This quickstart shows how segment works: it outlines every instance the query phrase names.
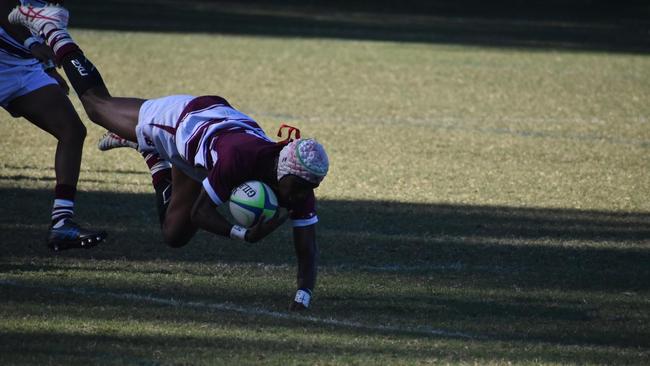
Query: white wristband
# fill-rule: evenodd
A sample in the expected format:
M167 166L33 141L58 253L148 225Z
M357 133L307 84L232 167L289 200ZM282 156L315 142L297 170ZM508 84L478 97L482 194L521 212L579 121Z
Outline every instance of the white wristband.
M25 48L30 49L33 45L37 43L41 43L41 39L37 37L32 36L24 40L23 44Z
M233 225L230 232L230 237L233 239L237 239L244 240L245 242L245 237L248 230L248 229L245 228L237 225Z
M306 308L308 308L310 303L311 295L306 291L302 290L298 290L296 293L294 300L296 303L300 303L301 304Z

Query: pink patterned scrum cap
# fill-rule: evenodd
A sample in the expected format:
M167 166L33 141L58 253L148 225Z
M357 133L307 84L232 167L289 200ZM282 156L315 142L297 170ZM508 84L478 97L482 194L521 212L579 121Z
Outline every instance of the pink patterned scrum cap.
M328 157L322 145L314 139L296 139L287 144L280 152L278 162L277 175L278 181L287 174L295 175L317 185L323 180L327 173L329 168L329 162Z

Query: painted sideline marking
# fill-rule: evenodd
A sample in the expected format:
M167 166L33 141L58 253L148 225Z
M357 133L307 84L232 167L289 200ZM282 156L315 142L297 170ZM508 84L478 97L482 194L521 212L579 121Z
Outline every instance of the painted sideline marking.
M359 322L309 316L267 310L254 307L246 307L228 303L213 303L177 300L172 298L166 298L130 293L118 293L85 288L65 287L55 287L31 285L9 280L0 279L0 286L8 286L25 289L36 289L62 293L72 293L86 296L94 295L126 300L141 301L181 308L196 308L234 312L251 316L263 316L272 318L299 321L304 321L319 324L358 329L378 331L411 333L430 336L440 336L453 338L476 339L486 339L486 337L460 332L450 331L428 327L404 327L396 325L378 325L366 324Z

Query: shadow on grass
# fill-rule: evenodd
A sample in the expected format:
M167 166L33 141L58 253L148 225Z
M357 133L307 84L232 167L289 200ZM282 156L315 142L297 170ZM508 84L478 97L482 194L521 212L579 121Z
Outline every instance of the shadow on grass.
M182 1L157 0L149 1L100 0L66 3L71 12L71 26L94 29L181 32L199 32L243 35L378 40L504 47L644 53L650 52L650 7L641 0L627 0L618 3L600 0L546 1L516 1L484 2L476 0L448 1L419 1L381 2L311 1L303 2L287 0L270 2L256 1L243 1L237 2L198 0Z
M240 362L247 364L262 364L287 362L296 358L296 353L300 352L301 360L309 359L309 363L347 364L351 361L385 364L411 362L415 363L443 359L458 358L458 344L446 344L427 349L408 349L413 347L403 347L399 344L385 345L381 346L377 344L363 345L352 343L345 345L314 341L298 341L280 338L263 340L224 336L202 337L163 335L147 336L77 335L64 333L34 332L10 332L0 335L0 340L6 337L11 343L20 342L24 345L22 356L14 355L7 359L20 360L63 359L67 361L85 361L89 364L96 363L152 365L165 364L175 359L186 360L193 364L197 358L209 363ZM486 347L464 347L463 358L490 361L507 354L498 352L487 352ZM527 351L519 355L509 355L511 360L530 360ZM76 346L70 347L53 346L51 342L52 336L59 340L59 345L68 344ZM559 358L557 354L536 359L555 359L566 360L572 358L565 356Z
M472 276L479 282L485 279L504 278L523 288L611 290L616 291L634 291L650 289L650 249L650 214L552 209L423 204L365 201L325 201L320 202L318 231L322 267L337 270L347 270L410 274L417 276L429 273L454 273ZM167 248L162 242L152 195L104 192L80 192L77 201L77 221L84 225L102 228L109 232L109 240L102 246L85 251L66 251L58 256L77 258L180 261L202 263L262 263L294 266L295 261L288 224L264 240L264 245L233 245L233 241L201 232L185 247L178 249ZM53 256L44 246L52 196L48 190L0 189L1 204L0 219L3 235L1 256L47 258Z
M546 320L539 323L541 329L533 329L524 337L513 333L513 319L497 314L499 332L482 339L466 339L442 334L425 337L421 333L397 332L329 325L298 321L289 322L268 317L242 316L236 313L156 304L69 293L55 293L35 289L0 287L0 294L12 301L16 313L10 317L23 316L33 323L41 318L55 319L63 313L68 328L82 327L84 332L47 332L37 329L30 331L17 330L0 334L0 345L20 345L21 354L68 356L102 357L103 353L118 349L120 354L140 353L173 345L167 357L193 350L191 354L220 353L225 349L229 355L247 355L251 353L262 353L268 356L280 356L301 349L318 359L325 357L343 357L354 355L355 359L396 357L401 360L423 360L458 357L459 350L464 359L526 361L563 363L599 363L632 364L642 358L641 350L649 345L644 333L631 330L601 329L586 329L576 332L571 323L559 333L554 326L544 326ZM379 302L369 312L386 311L385 303ZM495 347L495 343L504 341L513 342L517 352L502 343ZM467 325L482 320L477 317L466 317ZM446 310L437 317L456 316L452 311ZM381 337L371 338L383 335L390 336L391 343L384 343ZM147 330L132 336L130 328ZM75 345L74 349L84 349L79 355L66 345ZM427 339L436 342L436 347L429 347ZM247 333L260 334L252 339ZM330 341L332 336L338 338L337 342ZM336 312L337 319L345 315ZM117 334L116 328L127 334Z
M309 340L296 340L292 338L261 339L251 339L223 334L204 337L165 334L161 335L141 335L127 336L123 335L75 334L52 332L21 332L11 331L0 335L3 344L22 344L7 351L9 360L39 361L46 360L62 360L76 364L83 360L88 364L121 364L154 365L170 364L171 360L178 360L179 364L211 364L225 362L242 362L246 364L281 363L296 359L298 353L301 360L309 359L309 363L346 364L352 363L391 364L418 363L445 360L455 363L464 360L477 360L481 363L510 361L519 362L580 363L587 359L595 363L605 360L627 364L635 364L640 359L630 352L622 354L612 350L597 350L588 355L581 354L578 350L527 348L516 352L496 346L492 343L466 342L462 344L455 342L436 342L436 347L414 346L405 346L397 342L372 342L361 344L349 340L347 344L315 340L313 335L305 335ZM295 335L295 330L289 334Z
M317 317L345 319L371 324L421 325L486 336L489 342L475 341L468 354L477 359L545 360L549 362L579 362L600 352L618 362L634 360L648 345L647 328L641 324L648 308L643 298L650 287L650 250L650 214L593 211L359 201L324 201L320 202L319 242L321 246L323 270L317 308L311 314ZM209 307L172 306L150 303L134 312L133 301L112 294L135 294L193 302L246 304L270 309L282 312L286 307L285 281L292 275L295 260L287 227L258 246L245 246L208 235L199 235L186 248L170 249L161 243L152 195L103 192L79 192L76 211L81 224L91 223L110 231L110 241L92 250L58 253L57 258L106 260L96 270L106 272L83 277L96 269L70 261L54 261L43 244L52 194L46 190L0 188L0 227L3 233L0 272L28 274L20 287L0 286L1 305L28 313L46 303L51 312L67 308L66 316L94 320L129 317L140 321L173 322L180 318L194 323L209 322L215 316ZM281 265L264 273L274 278L257 278L253 293L230 284L230 279L211 278L209 269L194 268L201 273L173 273L175 267L138 264L160 260L220 266L260 263ZM300 325L273 319L225 312L217 317L236 323L265 325L304 329ZM343 334L385 333L379 330L351 329L313 323L308 327ZM490 341L516 342L529 351L513 353L510 347L498 347L503 353L491 353ZM212 347L210 340L170 338L182 347ZM165 343L165 337L145 337L134 343L134 350ZM456 352L454 347L421 355L426 358L448 357ZM422 361L419 355L398 347L387 353ZM282 354L286 343L270 343L268 352ZM573 347L576 354L554 353L555 347ZM90 337L111 347L112 337ZM84 336L71 335L70 343L82 344ZM398 337L422 337L404 330ZM403 287L418 289L415 294L403 291ZM346 347L340 348L340 355L349 354ZM29 336L15 333L16 340ZM232 281L242 272L234 270Z

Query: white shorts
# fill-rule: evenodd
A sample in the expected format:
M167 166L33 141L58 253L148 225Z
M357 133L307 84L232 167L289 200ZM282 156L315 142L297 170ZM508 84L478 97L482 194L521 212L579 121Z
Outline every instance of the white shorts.
M9 66L0 64L0 106L5 107L14 99L51 84L58 85L57 81L48 75L43 69L40 63L36 63L32 65Z
M139 151L144 153L153 152L157 152L161 158L168 161L177 168L184 172L188 176L193 179L200 182L206 177L207 173L205 169L195 167L187 162L178 151L175 138L175 131L177 122L182 112L189 102L196 97L189 95L173 95L145 101L140 108L138 123L136 127L136 134L138 141L138 147Z

